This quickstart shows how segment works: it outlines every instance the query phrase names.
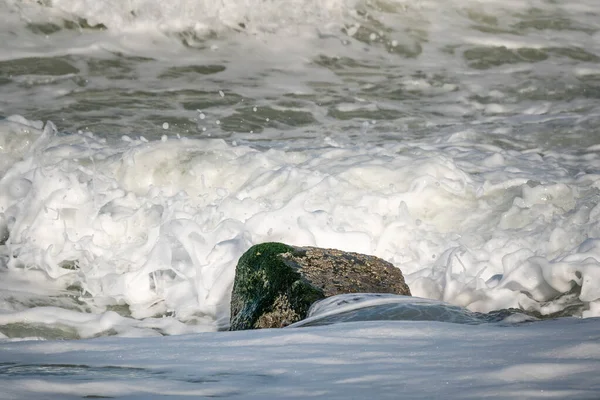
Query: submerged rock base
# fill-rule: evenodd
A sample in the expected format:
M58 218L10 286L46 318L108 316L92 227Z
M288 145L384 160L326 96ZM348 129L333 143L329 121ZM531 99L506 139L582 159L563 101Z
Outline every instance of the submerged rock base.
M411 296L410 291L400 270L388 262L373 256L336 250L311 247L296 247L278 243L263 243L250 248L238 261L231 302L230 330L254 329L284 327L305 318L311 305L316 301L330 296L347 293L387 293Z

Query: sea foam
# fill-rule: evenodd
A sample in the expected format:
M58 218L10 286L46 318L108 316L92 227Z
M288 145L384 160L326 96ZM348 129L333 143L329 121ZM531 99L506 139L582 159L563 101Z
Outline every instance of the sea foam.
M444 301L480 312L513 307L546 314L562 313L586 316L599 316L600 235L598 222L599 176L593 173L570 173L568 168L581 162L571 156L520 151L456 142L452 135L438 145L413 142L386 146L317 144L300 152L275 145L269 148L214 139L125 140L112 142L87 134L60 134L51 122L44 126L15 116L0 122L0 142L11 144L3 148L4 172L0 181L1 267L6 289L2 293L3 321L10 324L45 321L52 298L61 298L57 306L70 309L70 314L55 313L56 323L70 326L82 338L104 332L131 335L123 325L140 330L140 322L161 332L185 332L179 325L182 321L190 331L218 329L227 325L230 294L237 259L250 245L266 241L337 248L377 255L401 268L414 295ZM71 312L99 314L112 321L101 329L91 329ZM600 166L598 156L586 154L587 165ZM544 168L535 167L543 158Z

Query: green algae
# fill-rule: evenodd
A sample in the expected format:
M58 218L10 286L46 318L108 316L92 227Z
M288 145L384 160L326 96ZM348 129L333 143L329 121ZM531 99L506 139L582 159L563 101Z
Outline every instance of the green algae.
M256 245L250 248L239 260L236 271L236 278L232 294L230 330L238 330L269 327L275 325L280 325L284 326L302 319L307 313L312 303L325 297L323 291L313 286L285 262L281 255L295 252L294 248L281 243L272 242Z

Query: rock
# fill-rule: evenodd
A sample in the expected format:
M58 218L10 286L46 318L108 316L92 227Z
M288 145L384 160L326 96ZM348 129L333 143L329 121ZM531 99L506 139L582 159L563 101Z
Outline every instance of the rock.
M305 318L310 307L315 301L331 296L347 293L387 293L411 296L410 291L400 270L389 263L377 257L331 249L325 249L313 247L296 247L278 243L263 243L250 248L238 261L231 302L230 330L253 329L283 327Z

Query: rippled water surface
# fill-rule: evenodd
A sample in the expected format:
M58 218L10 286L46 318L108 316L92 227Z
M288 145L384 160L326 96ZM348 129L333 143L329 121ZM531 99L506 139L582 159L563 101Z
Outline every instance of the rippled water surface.
M2 10L7 24L2 33L5 43L0 63L1 111L4 115L21 114L30 119L53 120L64 131L88 130L105 137L119 137L124 134L159 138L163 133L250 139L320 137L327 135L384 140L430 139L469 128L480 141L505 148L535 146L550 148L584 148L598 143L598 105L600 74L598 49L599 7L593 1L565 2L533 1L520 2L432 1L360 1L286 2L288 13L272 2L225 3L221 6L180 1L171 5L140 1L118 6L109 2L93 6L82 0L47 3L44 7L28 1L5 1ZM167 133L161 128L165 122L170 125Z

